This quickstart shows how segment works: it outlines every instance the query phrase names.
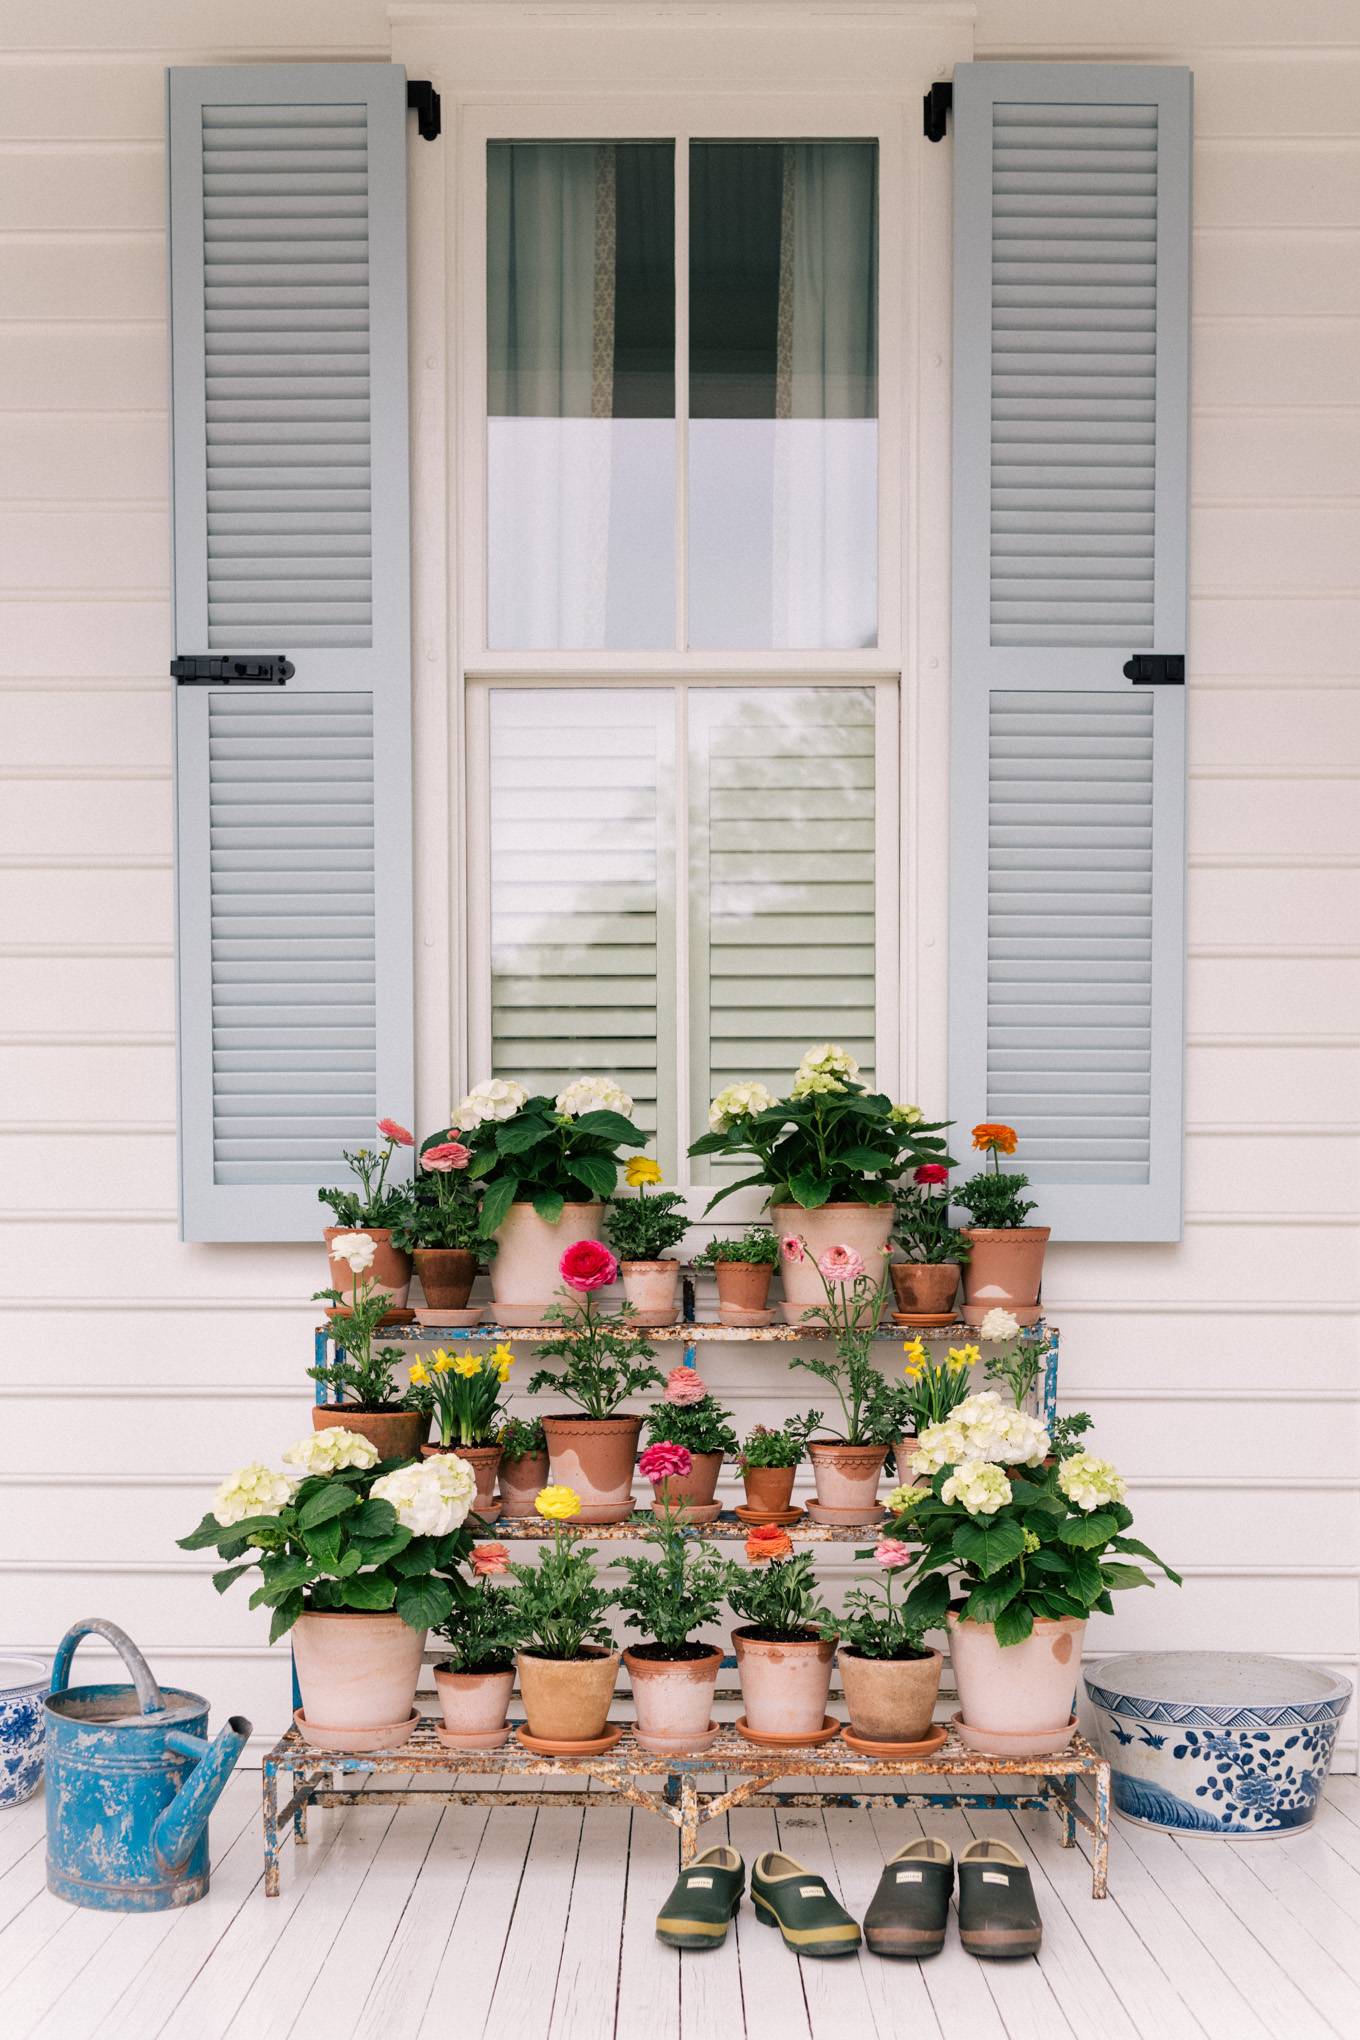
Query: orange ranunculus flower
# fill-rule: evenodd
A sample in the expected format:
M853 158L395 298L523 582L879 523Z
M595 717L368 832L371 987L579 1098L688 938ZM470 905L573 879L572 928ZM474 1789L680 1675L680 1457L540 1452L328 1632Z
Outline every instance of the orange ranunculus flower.
M1015 1153L1018 1143L1016 1131L1006 1124L982 1122L974 1127L972 1133L972 1144L975 1150L996 1152L1009 1156Z
M754 1527L746 1541L746 1554L750 1564L757 1565L790 1556L793 1547L790 1537L778 1526L771 1523Z

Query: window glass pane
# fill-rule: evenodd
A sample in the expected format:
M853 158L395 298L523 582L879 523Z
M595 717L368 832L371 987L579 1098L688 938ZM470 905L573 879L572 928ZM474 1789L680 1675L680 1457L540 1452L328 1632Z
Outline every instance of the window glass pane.
M693 143L690 152L690 354L688 643L697 649L871 647L877 640L877 144L862 142L723 143Z
M675 641L674 150L672 143L560 144L514 142L488 147L488 642L492 648L669 648Z

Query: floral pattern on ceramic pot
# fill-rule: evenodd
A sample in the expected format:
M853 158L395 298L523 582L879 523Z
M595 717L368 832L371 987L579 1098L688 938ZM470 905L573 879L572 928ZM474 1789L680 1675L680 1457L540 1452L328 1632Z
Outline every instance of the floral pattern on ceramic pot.
M44 1739L43 1703L48 1687L48 1670L42 1661L33 1658L0 1657L0 1809L21 1803L35 1792L42 1776Z

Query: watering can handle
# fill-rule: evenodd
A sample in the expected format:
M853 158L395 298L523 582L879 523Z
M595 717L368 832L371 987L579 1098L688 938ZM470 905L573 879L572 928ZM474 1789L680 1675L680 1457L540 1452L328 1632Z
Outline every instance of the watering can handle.
M149 1714L164 1711L164 1702L161 1690L145 1659L127 1634L116 1624L101 1618L85 1618L72 1625L59 1646L52 1667L50 1691L54 1695L66 1689L71 1663L80 1640L88 1634L98 1634L114 1645L132 1678L142 1713Z

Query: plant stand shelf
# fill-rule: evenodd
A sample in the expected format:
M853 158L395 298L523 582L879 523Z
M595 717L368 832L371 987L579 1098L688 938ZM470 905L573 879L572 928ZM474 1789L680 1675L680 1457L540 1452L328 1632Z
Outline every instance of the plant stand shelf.
M840 1738L802 1750L777 1751L752 1745L729 1725L703 1754L687 1759L641 1749L629 1724L614 1749L592 1759L534 1755L513 1739L498 1751L450 1751L442 1745L428 1716L401 1748L363 1755L325 1754L308 1746L293 1725L263 1761L265 1895L279 1895L281 1848L291 1821L295 1844L306 1844L308 1808L354 1806L356 1793L336 1786L336 1779L409 1774L421 1779L456 1773L458 1783L365 1787L364 1803L520 1806L599 1804L606 1793L669 1821L680 1831L682 1867L697 1853L700 1827L739 1805L781 1808L892 1804L1051 1811L1059 1820L1061 1846L1074 1846L1078 1826L1092 1839L1092 1896L1106 1896L1111 1768L1079 1734L1060 1755L1009 1759L969 1751L952 1734L931 1758L912 1762L872 1759L856 1753ZM1028 1790L968 1789L953 1780L1023 1778ZM580 1790L549 1791L531 1784L535 1778L578 1777ZM891 1793L856 1794L853 1783L876 1778L895 1781ZM1090 1815L1078 1804L1077 1785L1082 1778L1091 1784L1095 1805ZM782 1779L815 1780L816 1792L780 1790ZM726 1790L700 1788L701 1775L727 1773ZM505 1789L479 1789L466 1781L497 1774ZM646 1779L664 1779L661 1791L646 1788ZM280 1806L280 1778L289 1796Z

